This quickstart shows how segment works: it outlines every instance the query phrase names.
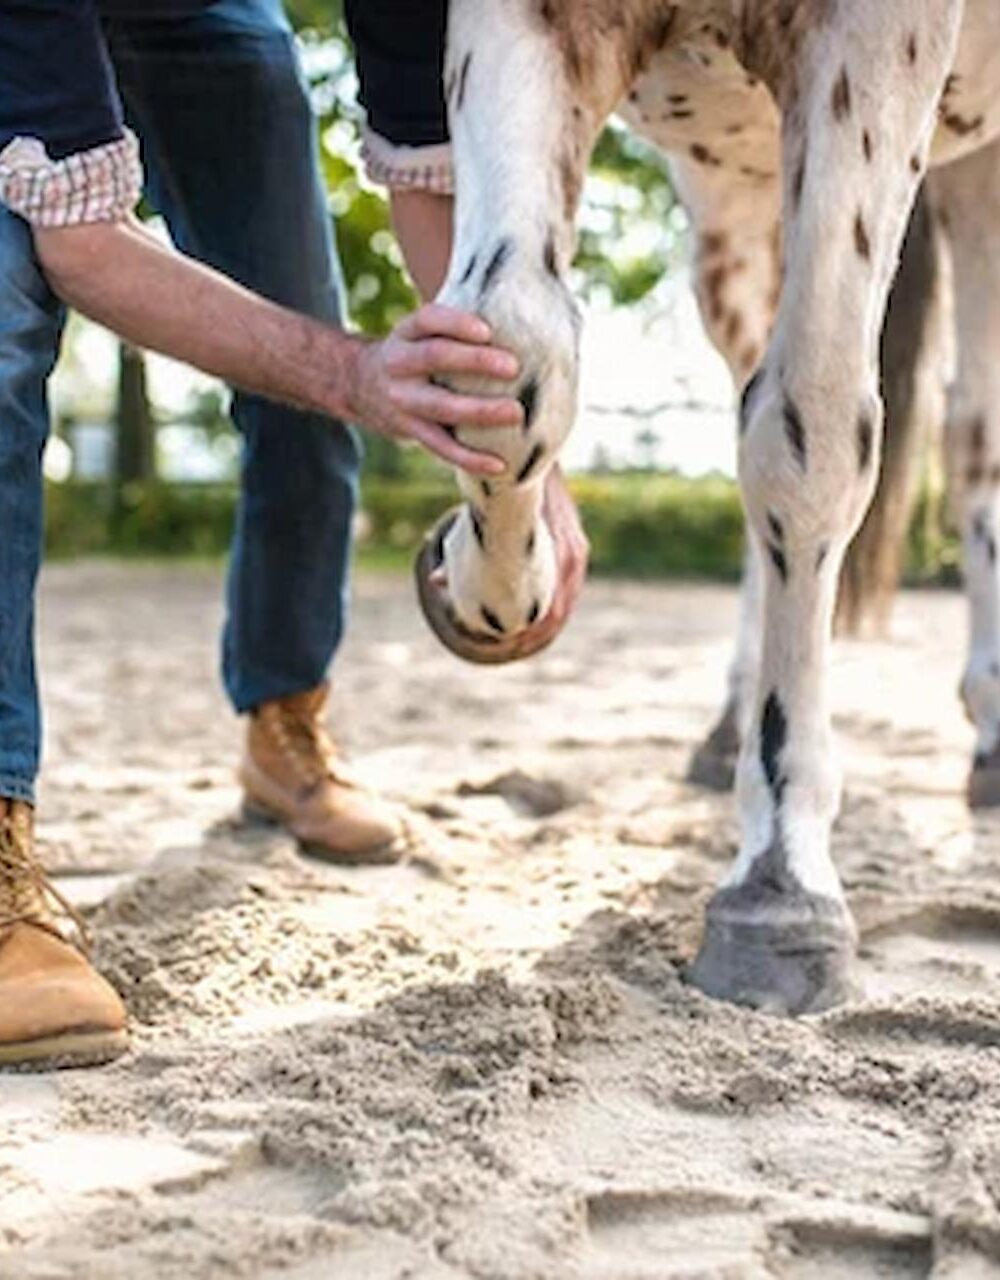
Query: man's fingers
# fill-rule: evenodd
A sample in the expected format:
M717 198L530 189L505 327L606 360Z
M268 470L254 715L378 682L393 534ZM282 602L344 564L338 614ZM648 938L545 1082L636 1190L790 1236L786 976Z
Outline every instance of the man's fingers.
M398 377L424 377L447 374L460 374L493 378L502 381L511 381L517 377L520 367L518 360L509 352L495 346L471 345L446 338L437 337L398 345L388 361L389 372Z
M523 409L516 400L503 397L483 397L463 395L427 384L418 384L405 398L405 410L429 421L455 426L504 427L519 427L523 425Z
M461 342L476 344L489 343L491 336L490 326L479 317L467 312L433 303L423 306L400 322L395 331L397 335L411 341L434 336L449 337Z
M506 468L505 463L494 455L475 451L466 447L438 424L417 418L407 419L408 437L416 440L441 459L469 473L485 475L500 475Z

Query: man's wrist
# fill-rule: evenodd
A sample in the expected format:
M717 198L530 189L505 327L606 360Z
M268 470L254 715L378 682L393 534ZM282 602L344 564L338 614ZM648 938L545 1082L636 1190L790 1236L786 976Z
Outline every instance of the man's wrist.
M357 422L360 416L360 403L359 388L361 359L371 342L367 339L330 327L324 332L326 351L317 364L319 381L318 402L323 412L335 419Z

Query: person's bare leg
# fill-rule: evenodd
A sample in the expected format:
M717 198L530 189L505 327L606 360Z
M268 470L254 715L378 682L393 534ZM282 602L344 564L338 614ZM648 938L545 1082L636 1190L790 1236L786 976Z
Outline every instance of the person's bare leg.
M436 295L444 281L451 255L453 226L454 201L451 196L420 190L395 190L390 191L390 205L393 225L409 271L423 301L428 301Z

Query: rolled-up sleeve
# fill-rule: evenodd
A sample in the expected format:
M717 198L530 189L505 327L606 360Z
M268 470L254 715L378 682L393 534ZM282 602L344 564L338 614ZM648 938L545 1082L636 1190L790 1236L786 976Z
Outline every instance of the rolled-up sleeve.
M447 0L345 0L345 15L354 46L360 87L360 99L368 114L362 149L366 169L371 180L398 189L422 189L447 194L454 188L442 81L447 19Z
M96 5L90 0L0 0L0 202L35 225L48 227L121 220L134 209L141 191L142 173L136 141L126 128Z

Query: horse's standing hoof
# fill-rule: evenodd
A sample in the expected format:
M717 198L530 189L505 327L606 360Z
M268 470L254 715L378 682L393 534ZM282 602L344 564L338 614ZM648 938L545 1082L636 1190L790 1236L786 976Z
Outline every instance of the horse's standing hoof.
M734 788L738 755L725 753L716 750L709 739L696 749L691 758L686 775L688 782L716 792L725 793L730 791Z
M967 796L970 807L974 809L998 807L1000 803L1000 745L991 752L976 756L967 784Z
M710 997L773 1012L794 1015L819 1012L844 1001L851 993L850 970L855 948L855 928L845 907L834 899L799 890L793 895L763 899L743 886L719 890L708 904L703 941L688 979Z

